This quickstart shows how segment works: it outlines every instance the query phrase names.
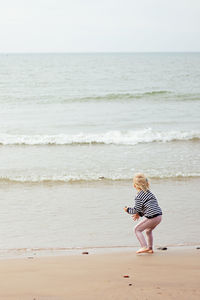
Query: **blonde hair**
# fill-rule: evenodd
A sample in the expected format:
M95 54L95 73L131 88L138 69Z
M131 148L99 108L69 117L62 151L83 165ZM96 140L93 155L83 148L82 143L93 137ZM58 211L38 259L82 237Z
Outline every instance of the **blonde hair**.
M149 184L148 180L145 175L141 173L137 173L137 175L136 173L133 179L133 182L136 188L142 190L146 192L149 188Z

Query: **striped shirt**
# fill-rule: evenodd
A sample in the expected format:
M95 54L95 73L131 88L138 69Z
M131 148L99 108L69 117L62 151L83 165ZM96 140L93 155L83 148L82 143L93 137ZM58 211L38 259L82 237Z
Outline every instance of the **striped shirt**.
M158 204L158 202L155 196L152 192L148 190L145 193L142 189L137 195L135 198L135 204L134 208L128 207L127 209L127 213L132 214L139 214L140 216L144 216L147 218L153 218L159 215L162 215L162 211Z

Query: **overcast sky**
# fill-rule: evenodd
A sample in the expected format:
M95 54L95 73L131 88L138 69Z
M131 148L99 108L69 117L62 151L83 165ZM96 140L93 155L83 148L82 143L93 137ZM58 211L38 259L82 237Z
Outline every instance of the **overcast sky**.
M0 52L90 52L153 51L200 51L200 0L0 0Z

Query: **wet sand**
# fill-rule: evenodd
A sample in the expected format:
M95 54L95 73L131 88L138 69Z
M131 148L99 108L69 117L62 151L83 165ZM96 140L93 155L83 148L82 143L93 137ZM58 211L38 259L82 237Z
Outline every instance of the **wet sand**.
M54 257L10 259L0 260L0 300L62 300L66 299L89 300L108 300L113 299L118 300L135 299L133 300L166 299L200 299L200 250L195 249L189 250L180 248L179 250L156 251L153 255L149 254L137 255L133 252L126 252L103 254L84 254L58 257Z

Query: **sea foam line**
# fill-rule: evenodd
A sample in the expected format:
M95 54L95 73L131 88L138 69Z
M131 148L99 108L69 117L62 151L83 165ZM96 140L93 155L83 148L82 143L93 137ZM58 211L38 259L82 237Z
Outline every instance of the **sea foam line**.
M132 180L133 176L133 174L125 175L119 174L108 176L104 176L96 174L84 175L85 174L79 175L36 175L32 174L34 175L22 175L14 176L10 175L6 176L0 176L0 182L5 183L31 183L35 184L42 183L50 183L54 184L59 183L74 183L89 182L106 181L104 182L111 181L127 181ZM163 179L178 179L195 178L200 177L200 173L185 173L179 172L177 173L173 172L175 173L157 174L150 174L147 176L151 179L158 179L156 180Z
M68 134L48 135L18 135L0 134L0 144L3 145L61 145L84 144L101 144L130 145L135 145L141 143L163 142L195 140L200 140L200 131L156 131L150 128L140 130L121 132L123 131L109 131L102 133L81 133L72 135Z

